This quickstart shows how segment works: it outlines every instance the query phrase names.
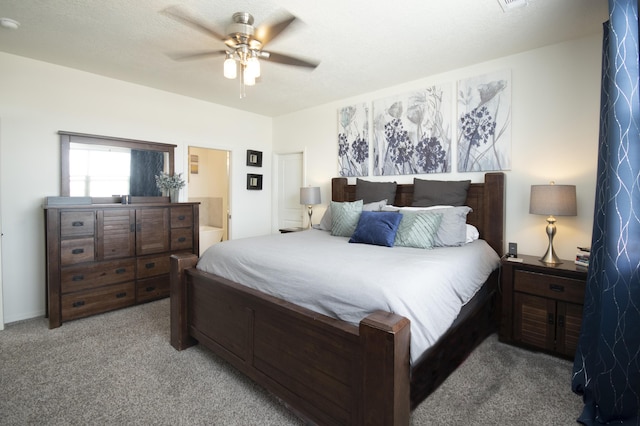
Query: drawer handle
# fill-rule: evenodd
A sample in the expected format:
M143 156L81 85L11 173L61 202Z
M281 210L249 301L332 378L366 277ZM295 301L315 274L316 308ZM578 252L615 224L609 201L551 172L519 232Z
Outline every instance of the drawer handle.
M72 226L75 227L79 227L84 226L84 222L82 221L74 221L73 223L72 221Z
M550 284L549 287L551 291L558 292L564 292L564 286L555 284Z
M184 215L179 215L178 218L178 220L185 220L186 216Z
M121 292L116 294L116 298L121 298L126 297L127 293L125 292Z
M145 266L146 269L151 269L155 267L155 262L148 262L150 263L146 263Z
M77 249L73 249L71 253L74 254L80 254L84 253L84 249L82 248L75 248Z
M155 286L149 286L145 289L147 292L151 292L155 290Z
M119 268L115 270L116 274L121 274L126 272L126 268Z
M181 243L186 241L186 237L180 237L179 239L178 237L178 242L180 242Z
M554 325L555 321L554 314L552 313L548 313L548 324L550 325Z
M74 308L80 307L86 304L85 303L84 301L77 301L72 304L73 309Z
M84 276L82 275L75 275L72 277L72 281L76 281L75 282L84 280Z

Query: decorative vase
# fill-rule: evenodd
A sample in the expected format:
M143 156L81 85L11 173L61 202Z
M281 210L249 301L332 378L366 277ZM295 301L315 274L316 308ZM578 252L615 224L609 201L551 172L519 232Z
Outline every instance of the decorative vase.
M175 203L179 202L179 194L180 190L178 189L170 189L169 192L170 201L171 203Z

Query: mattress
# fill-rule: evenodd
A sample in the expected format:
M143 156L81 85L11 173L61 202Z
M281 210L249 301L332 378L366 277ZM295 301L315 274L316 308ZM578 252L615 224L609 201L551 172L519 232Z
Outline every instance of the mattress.
M197 269L220 276L319 313L357 325L365 317L377 310L389 311L408 318L411 323L411 361L415 360L449 328L463 307L481 287L493 270L499 266L499 257L484 240L477 240L459 247L442 247L429 250L405 247L385 247L373 245L349 243L346 237L331 236L327 231L311 229L306 231L225 241L209 248L198 261Z

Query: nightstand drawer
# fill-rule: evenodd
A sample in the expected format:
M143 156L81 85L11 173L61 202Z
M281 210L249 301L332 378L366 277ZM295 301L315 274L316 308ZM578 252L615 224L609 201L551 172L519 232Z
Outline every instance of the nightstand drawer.
M584 303L584 281L568 278L533 272L521 270L516 270L514 273L514 291L522 292L549 298L559 300L580 304Z

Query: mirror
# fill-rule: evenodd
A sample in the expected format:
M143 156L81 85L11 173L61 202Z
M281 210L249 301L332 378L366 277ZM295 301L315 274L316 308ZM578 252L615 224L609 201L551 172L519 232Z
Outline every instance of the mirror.
M125 195L140 197L156 197L162 195L155 183L155 176L162 172L173 174L174 168L174 153L175 145L66 132L59 132L61 147L61 196L88 196L94 198L110 198Z

